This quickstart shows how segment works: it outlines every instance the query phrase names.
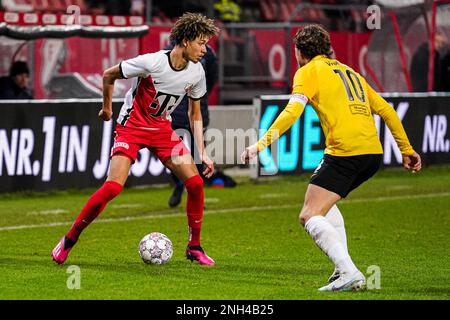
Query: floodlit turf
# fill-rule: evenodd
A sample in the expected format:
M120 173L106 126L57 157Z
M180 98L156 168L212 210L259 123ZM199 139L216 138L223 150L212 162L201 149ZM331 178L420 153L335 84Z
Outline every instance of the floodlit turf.
M450 166L426 168L419 174L413 175L400 169L383 170L339 204L345 218L350 252L355 262L373 285L377 285L373 274L367 271L379 267L381 288L358 293L320 293L316 290L325 283L332 270L332 265L299 225L298 218L308 180L308 176L262 179L255 183L243 178L239 180L239 185L232 189L206 189L206 207L202 235L204 248L217 262L216 267L203 267L186 260L184 256L187 234L184 206L176 209L167 209L167 200L171 192L170 188L125 189L83 234L64 266L53 264L50 256L51 250L66 231L93 190L0 195L0 299L273 299L277 300L298 299L450 299L450 249L448 243L450 232ZM164 232L174 243L174 256L168 264L160 266L145 265L140 259L137 248L141 237L152 231ZM79 266L81 289L68 290L67 281L73 273L66 273L72 265Z

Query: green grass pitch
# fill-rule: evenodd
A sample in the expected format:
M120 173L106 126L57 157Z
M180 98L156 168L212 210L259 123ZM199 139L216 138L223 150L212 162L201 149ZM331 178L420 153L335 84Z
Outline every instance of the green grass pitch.
M263 299L286 300L309 299L450 299L450 250L448 244L450 233L450 166L427 167L416 176L401 169L386 169L364 184L339 205L345 219L350 253L357 266L372 280L372 289L356 293L321 293L316 290L325 284L334 267L299 225L298 218L308 180L308 175L262 179L254 183L242 177L237 187L230 189L205 188L206 207L202 233L203 247L218 265L205 268L184 258L187 234L187 220L185 216L185 194L181 208L167 209L167 200L171 192L170 188L125 189L83 234L64 266L55 265L50 256L51 251L59 239L68 229L86 200L94 190L41 193L0 194L0 299ZM153 231L165 233L174 243L174 254L169 264L157 266L143 264L138 253L138 244L143 235ZM72 265L78 266L80 273L80 289L69 289L67 285ZM373 265L379 269L379 282L374 281Z

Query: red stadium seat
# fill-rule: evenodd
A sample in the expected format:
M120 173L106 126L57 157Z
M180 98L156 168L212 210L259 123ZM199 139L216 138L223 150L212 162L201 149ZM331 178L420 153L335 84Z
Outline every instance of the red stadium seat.
M286 0L281 0L279 3L280 12L280 16L279 19L283 21L287 21L289 18L291 13L290 11Z
M262 16L265 21L275 21L276 19L276 12L274 9L275 6L272 1L268 0L262 0L260 3L261 10L261 14Z
M364 13L362 12L358 9L355 9L351 10L351 15L354 21L356 26L360 26L364 20Z
M76 6L80 7L81 13L87 13L87 9L88 9L86 4L84 0L61 0L65 2L65 6L67 7L71 5L78 5Z
M24 7L31 6L31 1L29 0L16 0L12 2L18 7L22 7L22 6Z
M299 4L303 1L299 0L290 0L288 4L289 10L291 15L296 9L298 4ZM293 21L297 21L295 15L292 20Z
M47 0L48 2L48 11L55 12L66 12L67 8L66 4L64 0Z
M287 7L291 15L293 13L297 5L296 1L294 0L285 0Z
M67 12L67 8L72 5L76 5L76 6L80 7L80 13L87 13L87 7L84 0L28 0L32 5L35 11L44 12L48 12L63 13Z
M3 2L3 4L4 10L12 12L29 12L33 11L33 7L30 1L31 0L17 0L13 1Z
M48 7L49 5L48 0L31 0L31 2L35 11L48 11Z
M324 19L324 15L322 10L320 9L315 8L311 8L309 11L309 15L311 20L317 22L322 22Z

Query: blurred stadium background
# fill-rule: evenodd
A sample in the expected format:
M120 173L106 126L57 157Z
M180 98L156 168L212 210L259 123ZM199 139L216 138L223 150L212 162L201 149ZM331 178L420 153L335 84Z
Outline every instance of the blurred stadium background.
M235 139L225 129L265 129L284 105L290 90L292 77L297 69L292 38L298 28L307 23L320 23L330 30L335 57L362 74L374 88L385 95L398 111L416 149L424 153L425 165L450 162L450 142L448 133L450 65L449 45L450 31L450 1L401 0L397 1L306 0L197 0L163 1L157 0L105 1L71 0L2 0L0 16L0 75L7 76L14 61L26 61L30 71L30 86L34 100L0 100L4 115L0 123L0 155L1 191L62 189L94 186L104 179L106 171L102 162L110 145L113 127L111 123L98 123L95 114L101 100L102 71L125 59L164 48L168 44L170 29L177 17L187 11L204 13L215 20L222 30L220 36L209 41L217 54L219 66L218 83L209 94L211 121L210 128L219 129L225 138ZM278 157L266 153L261 156L261 163L249 171L253 177L260 176L263 169L271 170L272 161L279 161L279 173L299 173L313 169L322 156L323 138L315 115L312 110L306 114L281 141ZM160 183L169 181L166 172L149 153L143 150L128 185ZM399 166L399 154L388 131L377 118L377 124L386 152L384 163L388 166ZM218 164L231 159L237 163L238 147L225 145L213 155ZM126 80L115 82L115 115L130 84ZM411 67L415 58L421 68L416 71Z

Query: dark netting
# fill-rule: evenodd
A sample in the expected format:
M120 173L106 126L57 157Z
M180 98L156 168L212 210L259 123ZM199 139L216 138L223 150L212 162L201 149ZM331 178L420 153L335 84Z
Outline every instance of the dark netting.
M0 35L0 55L3 59L0 59L0 77L9 75L9 70L13 61L16 60L20 60L29 61L30 59L29 52L29 48L26 41L13 39Z
M131 58L139 54L139 37L143 36L148 33L149 26L118 27L108 26L103 27L74 25L22 26L9 25L2 23L0 27L0 55L5 58L0 60L0 76L7 76L12 62L19 60L26 61L30 70L30 81L34 94L34 98L89 98L102 97L102 74L105 69L116 64L125 59ZM116 83L113 97L123 97L129 88L131 80L124 80Z
M242 26L230 24L227 28L227 32L222 32L220 36L219 55L226 57L222 65L223 83L221 83L220 100L224 103L232 103L236 104L247 103L252 100L254 96L261 94L278 94L287 93L289 89L291 56L291 47L292 43L289 39L289 30L282 25L271 25L267 24L264 28L257 26Z
M444 35L444 37L447 42L445 49L441 52L442 55L449 54L450 54L450 0L449 3L437 7L436 26L437 26L436 31Z
M422 4L397 8L381 7L381 29L374 31L368 45L368 54L367 58L366 69L372 69L373 74L368 73L368 82L380 91L375 76L386 92L391 92L396 91L401 92L405 92L409 91L402 66L401 53L396 37L393 20L392 13L394 13L398 24L398 28L404 52L408 74L410 73L410 66L414 52L424 43L428 43L429 39L427 21L429 26L431 23L431 2Z

